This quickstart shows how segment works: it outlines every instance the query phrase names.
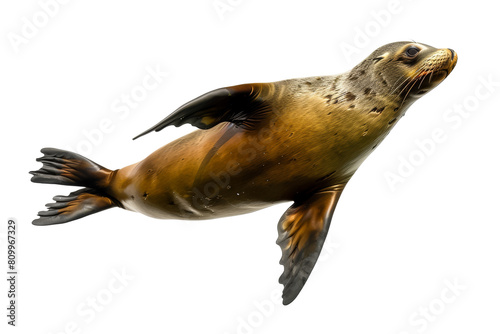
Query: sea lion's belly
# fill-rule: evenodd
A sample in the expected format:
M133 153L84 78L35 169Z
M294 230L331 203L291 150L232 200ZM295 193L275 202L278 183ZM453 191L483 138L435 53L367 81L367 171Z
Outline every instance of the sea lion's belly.
M278 132L273 132L263 126L260 131L251 132L226 124L222 124L208 131L198 130L159 149L141 162L118 171L115 192L120 194L118 198L125 208L159 218L213 218L251 212L279 202L293 200L295 195L310 188L315 179L320 179L329 170L308 151L296 145L292 139L295 134L288 134L286 139Z

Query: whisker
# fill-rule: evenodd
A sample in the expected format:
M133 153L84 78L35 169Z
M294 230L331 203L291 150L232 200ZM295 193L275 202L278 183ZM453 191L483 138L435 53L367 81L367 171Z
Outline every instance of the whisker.
M403 105L406 99L409 94L409 93L417 82L419 81L417 80L416 80L407 92L401 104Z
M416 78L424 71L424 66L426 65L422 65L415 73L411 78L410 82L406 84L406 85L403 89L402 88L400 93L401 95L408 86ZM418 79L417 80L418 82Z
M421 72L417 73L411 78L410 82L407 83L403 88L399 94L400 95L404 92L409 85L413 83L415 83L419 80L414 81L416 82L413 81L420 73Z
M410 80L410 81L412 80L422 72L425 65L424 63L415 73L415 75L411 77L404 80L404 81L391 91L391 95L407 81ZM403 74L402 78L404 76ZM398 80L399 82L399 79Z
M422 84L425 80L425 78L431 73L426 73L422 79L421 78L418 88L419 90Z

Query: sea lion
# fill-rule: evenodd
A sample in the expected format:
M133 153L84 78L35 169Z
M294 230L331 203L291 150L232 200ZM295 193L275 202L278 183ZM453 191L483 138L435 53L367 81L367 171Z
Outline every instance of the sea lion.
M76 153L50 148L42 149L43 157L36 159L44 164L40 170L32 172L32 182L80 186L85 187L66 196L54 196L55 203L47 204L48 211L38 212L39 218L33 221L36 226L64 223L113 207L119 207L157 218L188 219L207 219L246 213L285 201L294 201L278 222L279 236L277 242L281 247L284 271L279 280L284 286L282 303L289 304L297 297L314 267L325 239L335 207L345 186L360 165L384 138L412 103L443 81L457 64L457 55L452 49L437 49L424 44L412 42L398 42L382 46L350 71L339 75L286 80L272 83L246 84L218 89L205 94L183 105L156 125L136 137L174 125L192 124L200 129L174 141L159 149L140 162L117 170L109 170Z

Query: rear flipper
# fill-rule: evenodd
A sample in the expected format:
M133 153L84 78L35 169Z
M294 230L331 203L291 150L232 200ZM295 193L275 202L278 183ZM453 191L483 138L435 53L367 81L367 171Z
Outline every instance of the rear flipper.
M41 211L37 214L41 217L34 220L32 223L39 226L65 223L74 220L81 218L106 209L117 206L117 204L110 198L94 189L88 188L84 188L71 193L67 196L58 195L52 199L57 202L46 204L48 211Z
M108 186L112 171L76 153L59 149L51 148L44 148L40 151L45 155L35 160L43 163L43 167L38 170L29 172L34 176L31 179L32 182L54 184L81 186L95 188L103 188Z
M33 176L30 181L37 183L59 184L63 185L80 186L87 187L74 192L66 196L55 196L53 199L57 202L46 205L49 210L38 212L39 218L33 221L33 225L48 225L64 223L81 218L94 213L116 206L120 206L119 202L107 193L111 181L113 177L114 172L78 154L63 150L51 148L45 148L40 151L45 155L36 161L42 162L43 166L39 170L30 172Z

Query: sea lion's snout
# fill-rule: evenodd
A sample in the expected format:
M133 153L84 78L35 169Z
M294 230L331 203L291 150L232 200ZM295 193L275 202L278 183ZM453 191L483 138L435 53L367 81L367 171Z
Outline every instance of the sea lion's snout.
M441 49L437 50L434 54L430 56L430 61L434 63L434 69L431 65L431 69L435 72L444 71L449 75L454 68L457 62L458 58L457 53L452 49L449 48L445 49Z
M458 58L457 53L453 50L448 48L436 49L426 45L426 49L422 49L422 55L421 59L413 64L413 68L409 74L411 85L408 85L408 89L407 96L412 96L418 98L422 96L440 84L453 70L457 62Z
M453 61L455 57L455 51L452 49L448 48L449 52L450 50L451 56L451 60Z
M443 77L445 77L452 71L456 63L457 58L456 54L453 50L449 49L439 49L433 52L432 52L419 63L414 71L416 79L428 77L430 83L441 81L439 76L443 71L446 75Z
M450 56L450 62L451 67L449 71L450 73L453 70L456 65L458 58L458 56L454 50L449 48Z

